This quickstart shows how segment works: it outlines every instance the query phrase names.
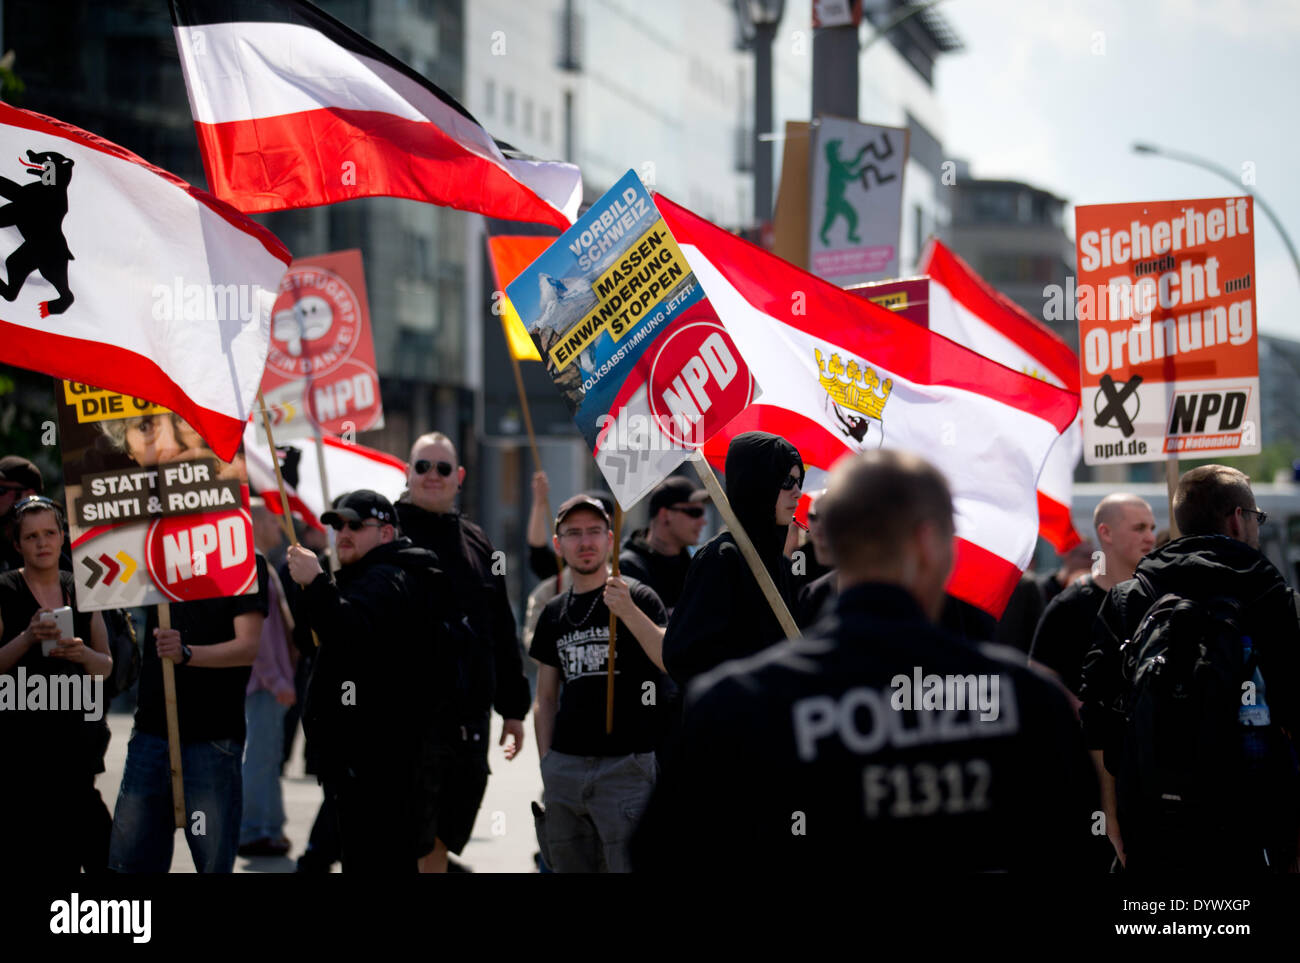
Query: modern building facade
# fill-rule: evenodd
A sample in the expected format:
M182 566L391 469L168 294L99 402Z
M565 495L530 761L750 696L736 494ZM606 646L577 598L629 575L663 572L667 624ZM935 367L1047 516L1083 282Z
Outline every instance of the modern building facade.
M1038 187L1015 181L971 178L966 164L958 164L952 192L952 220L943 235L950 247L987 281L1035 317L1047 324L1078 352L1077 322L1065 319L1047 319L1045 309L1047 301L1044 289L1057 284L1063 291L1068 277L1074 275L1075 259L1074 238L1064 229L1066 200Z
M535 0L316 0L324 10L402 59L464 104L495 137L535 156L570 160L581 167L589 202L631 167L651 186L725 227L751 227L753 208L753 52L745 46L734 0ZM404 457L416 434L439 429L456 439L470 474L463 501L513 559L520 558L531 468L513 376L492 299L494 285L485 257L485 221L477 216L400 199L368 198L326 207L258 216L299 257L352 247L362 248L387 425L357 440ZM166 5L150 0L65 0L55 17L43 0L5 0L0 48L15 51L14 70L26 86L17 104L97 132L197 185L206 184ZM925 236L948 222L949 189L941 184L943 122L932 80L934 57L957 46L935 11L914 17L875 41L876 28L894 18L903 0L871 3L861 28L860 119L912 128L901 239L904 269L911 271ZM555 498L597 481L591 461L540 365L523 363L522 374ZM789 0L774 45L775 129L810 116L812 56L811 0ZM510 566L515 590L526 588L516 565Z

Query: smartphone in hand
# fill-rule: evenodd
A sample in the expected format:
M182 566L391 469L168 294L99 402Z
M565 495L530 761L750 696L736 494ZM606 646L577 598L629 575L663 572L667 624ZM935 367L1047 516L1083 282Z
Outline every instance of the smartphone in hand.
M43 614L41 620L45 622L54 622L60 633L60 639L70 639L74 637L74 626L72 609L68 606L64 606ZM49 656L60 640L48 639L42 641L42 656Z

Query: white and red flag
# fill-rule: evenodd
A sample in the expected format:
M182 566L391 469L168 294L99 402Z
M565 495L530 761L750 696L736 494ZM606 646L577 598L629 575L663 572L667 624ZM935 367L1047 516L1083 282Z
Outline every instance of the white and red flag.
M0 221L5 273L0 286L0 361L153 402L179 413L225 462L234 457L261 380L269 348L270 314L291 255L271 233L215 198L102 138L51 118L0 104Z
M292 0L170 0L176 39L210 190L246 213L317 206L365 196L391 196L413 199L508 220L550 224L564 229L573 222L582 199L581 178L576 165L527 159L494 140L461 105L414 70L310 3Z
M325 436L322 440L326 475L331 498L358 489L373 490L395 501L406 488L406 465L400 459L377 450ZM281 458L291 510L309 524L320 527L319 517L328 507L325 497L314 440L279 445ZM246 427L244 450L251 492L262 496L270 510L278 514L282 510L271 457L259 416Z
M966 262L937 240L932 240L923 254L919 272L930 276L929 328L998 362L1079 394L1079 359L1073 350L1049 328L985 282ZM1070 513L1074 472L1082 453L1082 422L1079 417L1054 445L1038 483L1039 534L1062 554L1082 541L1072 525Z
M818 278L726 232L660 196L655 200L721 321L765 393L703 447L710 462L721 464L731 438L744 430L764 430L784 436L798 448L806 464L826 471L844 454L877 447L908 449L925 457L946 474L954 496L957 533L956 563L947 592L999 617L1033 551L1038 527L1035 494L1038 476L1054 442L1076 417L1079 396L1000 364Z

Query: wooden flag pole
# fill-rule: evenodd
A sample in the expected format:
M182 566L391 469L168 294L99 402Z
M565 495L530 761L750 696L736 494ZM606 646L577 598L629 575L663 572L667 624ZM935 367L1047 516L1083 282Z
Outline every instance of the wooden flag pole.
M606 734L612 733L614 706L614 678L617 618L611 611L610 615L609 642L607 664ZM619 577L619 547L623 513L616 499L613 523L614 546L612 552L612 577Z
M505 331L507 320L503 313L500 317L507 343L507 353L510 357L513 373L534 465L534 470L542 470L542 464L535 436L534 428L523 382L519 360L510 349L509 333ZM564 566L562 557L556 552L556 594L560 593L562 574ZM549 518L549 502L546 512ZM616 543L615 556L619 548Z
M749 565L758 584L788 639L800 638L801 633L746 532L736 516L715 474L702 453L696 451L691 460L698 475L721 512L728 528Z
M257 398L270 451L271 459L281 500L282 512L282 523L291 545L295 546L299 544L293 527L291 511L286 487L281 472L277 450L275 446L268 413L262 392L259 388Z
M280 467L277 450L275 446L268 414L262 393L260 389L257 398L270 451L271 459L281 500L283 522L287 535L292 546L298 546L299 544L292 522L291 511L288 499L287 491ZM311 631L313 641L316 647L320 648L320 640L314 627Z
M184 828L186 824L182 767L174 664L171 658L162 658L161 663L164 691L166 724L167 728L174 820L176 828ZM171 629L170 603L158 603L158 621L160 629L167 630Z

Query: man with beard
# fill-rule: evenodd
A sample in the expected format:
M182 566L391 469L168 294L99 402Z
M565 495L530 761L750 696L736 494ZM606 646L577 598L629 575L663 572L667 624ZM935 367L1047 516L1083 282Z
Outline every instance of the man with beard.
M539 663L535 724L547 807L539 833L546 862L556 872L628 872L626 847L654 783L657 767L655 753L667 707L657 695L665 684L661 659L666 612L656 593L641 582L608 576L606 564L615 547L606 512L598 500L578 494L561 505L556 517L554 543L573 575L571 589L548 602L540 617L529 654ZM607 676L611 611L618 619L615 660L613 727L606 732Z
M367 489L343 495L320 519L337 531L336 550L341 567L335 579L323 570L316 555L300 545L291 546L286 556L292 580L303 587L299 613L321 640L304 711L304 728L318 755L320 778L337 817L344 872L415 872L418 858L418 767L424 731L420 714L434 640L433 599L437 572L431 555L397 534L395 509L385 497Z

